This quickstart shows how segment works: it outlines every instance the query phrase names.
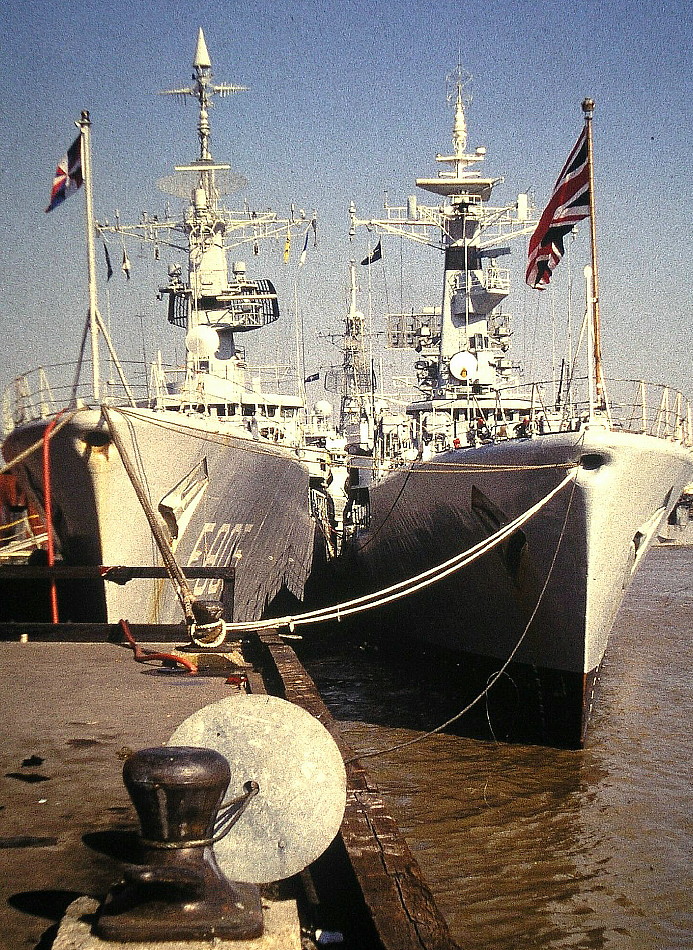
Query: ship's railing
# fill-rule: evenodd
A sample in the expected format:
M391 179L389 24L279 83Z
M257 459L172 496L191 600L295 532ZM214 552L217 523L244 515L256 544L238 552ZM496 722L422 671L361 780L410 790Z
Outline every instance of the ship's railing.
M248 368L256 391L264 391L282 394L294 394L297 389L297 378L295 369L289 364L269 363L265 364L254 364Z
M461 273L457 282L458 289L462 291L468 289L472 295L490 292L508 293L510 289L510 273L509 269L491 266L482 271L482 278L480 279L476 272Z
M116 372L100 382L100 397L98 401L94 399L91 380L91 363L85 359L82 365L80 378L76 381L77 364L73 363L56 363L33 369L16 377L4 392L2 404L2 428L5 436L19 425L48 418L65 408L103 404L116 406L129 404L130 400ZM120 361L136 404L140 406L159 406L175 404L186 377L185 367L168 365L160 363L146 364L140 361ZM297 386L295 372L290 369L288 364L264 364L248 368L250 379L249 393L269 392L286 395L295 394Z
M76 379L77 364L73 363L59 363L38 367L16 377L4 391L2 408L2 424L5 435L18 425L47 418L68 407L96 405L92 389L90 363L85 359L79 379ZM128 380L131 391L138 404L147 404L152 395L152 385L149 365L136 361L121 363ZM109 378L101 380L101 390L99 402L114 405L128 404L129 399L118 375L114 372Z
M570 389L566 391L554 382L535 383L531 385L505 387L498 391L499 406L517 404L518 399L526 400L527 409L524 414L531 432L578 430L596 417L603 419L613 428L638 434L645 434L693 446L693 408L690 401L680 392L663 384L648 383L641 380L607 380L603 396L585 378L572 381Z
M603 422L615 429L667 439L693 448L693 404L680 392L668 386L636 380L607 380L603 400L586 378L573 379L569 390L554 381L549 381L503 386L492 390L475 386L447 387L438 405L439 425L444 429L446 420L452 425L454 403L456 413L462 404L467 404L465 418L471 420L483 416L491 439L564 431L577 431L590 422ZM397 376L392 379L398 390L398 395L380 395L376 397L402 409L412 399L404 393L417 384L413 377Z

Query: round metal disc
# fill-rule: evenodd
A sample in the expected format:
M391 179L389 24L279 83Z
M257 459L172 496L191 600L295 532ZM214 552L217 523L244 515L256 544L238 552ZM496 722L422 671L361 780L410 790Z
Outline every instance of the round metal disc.
M339 830L344 812L346 797L346 775L341 753L327 729L307 711L285 700L272 696L240 694L206 706L189 717L173 733L167 744L210 748L220 752L228 761L232 773L226 799L233 799L242 795L245 782L256 781L260 788L228 835L213 845L219 866L229 880L247 883L267 883L283 879L299 872L323 853Z

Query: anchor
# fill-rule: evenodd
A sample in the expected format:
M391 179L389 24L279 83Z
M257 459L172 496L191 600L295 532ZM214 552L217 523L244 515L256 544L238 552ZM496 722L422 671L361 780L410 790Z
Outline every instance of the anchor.
M127 758L122 777L139 817L144 864L127 866L122 881L112 888L95 916L94 933L105 939L125 941L189 940L218 938L251 939L263 934L263 920L259 888L254 884L229 882L217 864L212 845L228 833L260 789L256 782L246 782L243 795L221 806L231 778L228 760L214 749L176 745L140 750Z

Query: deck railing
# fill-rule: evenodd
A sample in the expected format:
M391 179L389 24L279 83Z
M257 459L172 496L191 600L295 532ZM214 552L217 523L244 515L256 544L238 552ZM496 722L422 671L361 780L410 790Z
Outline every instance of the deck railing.
M693 447L693 408L690 401L680 392L665 385L645 382L641 380L607 380L603 398L597 393L590 396L588 379L582 378L573 381L568 391L562 391L554 382L534 383L529 386L508 387L498 391L499 405L515 403L521 395L528 399L526 415L534 431L549 431L577 429L597 417L605 420L615 429L667 439Z
M91 386L89 361L84 361L80 379L76 380L76 363L58 363L36 368L16 377L3 394L2 421L4 435L8 434L14 427L32 421L48 418L64 408L90 405L94 403ZM137 403L146 403L151 398L152 386L149 367L137 361L122 364L128 377L129 386ZM112 405L128 404L129 399L118 376L114 373L113 377L101 381L102 394L100 402Z
M636 380L607 380L605 401L593 395L591 413L589 385L586 378L574 379L568 391L551 381L501 387L494 389L466 386L447 387L440 399L433 398L434 411L440 412L442 419L461 403L468 405L466 418L471 419L484 415L494 438L513 437L514 430L507 422L517 423L528 420L522 430L528 434L572 430L578 430L589 421L597 418L620 430L673 440L693 448L693 405L682 393L668 386ZM417 390L415 378L407 376L395 376L391 379L396 392L376 396L401 411L412 401L412 390Z
M18 425L51 417L62 409L85 406L95 406L90 379L90 362L85 359L79 379L76 383L76 363L56 363L33 369L15 378L5 391L2 403L2 429L5 436ZM185 367L155 363L150 365L139 361L121 361L132 394L137 406L160 406L175 402L186 375ZM265 364L248 367L251 381L248 393L267 392L293 394L296 390L296 379L287 365ZM101 397L98 403L116 406L129 404L130 400L118 375L114 372L110 378L101 381Z

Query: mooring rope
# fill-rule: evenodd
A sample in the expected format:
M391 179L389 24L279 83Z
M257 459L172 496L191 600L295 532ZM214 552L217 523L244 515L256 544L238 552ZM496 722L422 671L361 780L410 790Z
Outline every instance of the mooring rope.
M416 468L413 463L408 466L402 483L387 513L381 520L377 529L368 535L364 541L357 546L356 550L361 551L374 542L392 516L409 482L410 476L423 474L451 474L458 475L462 473L501 473L514 474L520 472L551 469L552 470L570 469L574 466L574 462L554 463L539 463L531 465L470 463L461 461L441 462L437 467L426 462L417 463Z
M434 584L455 573L496 547L531 519L573 479L575 471L574 465L563 480L543 498L492 535L463 552L415 576L396 583L386 588L334 605L280 618L224 623L225 633L238 633L270 628L287 627L291 633L298 626L326 622L372 610L403 598ZM188 624L194 624L196 619L193 607L195 599L159 522L142 483L132 463L107 406L101 406L102 411L115 446L145 515L181 605ZM0 471L5 472L43 446L43 437L18 455ZM86 410L79 408L68 414L55 425L49 435L51 439L80 412Z
M554 553L543 585L531 614L525 626L523 631L503 665L488 680L485 688L469 703L461 710L442 724L420 735L396 744L384 749L361 753L345 760L345 765L367 758L372 758L396 752L425 740L449 727L461 718L483 699L487 697L496 682L504 675L520 648L540 607L554 569L562 541L564 537L573 500L577 480L574 479L565 515Z
M434 461L418 461L414 463L408 463L406 469L408 474L426 474L433 473L456 474L460 472L473 473L511 473L552 469L566 469L572 467L574 463L570 461L559 463L551 462L528 464L506 463L474 463L456 460L447 461L440 459ZM349 456L349 467L369 472L373 467L370 459L366 464L362 464L363 456ZM404 465L397 468L388 469L387 474L392 474L404 470Z
M224 624L224 634L287 627L291 633L298 626L327 622L371 610L405 597L442 580L466 566L500 544L527 522L571 481L575 468L574 464L561 483L521 515L501 528L488 538L446 561L415 576L396 583L387 588L335 605L284 617L265 620L228 622ZM107 408L103 407L111 435L149 522L188 622L193 621L192 608L194 597L166 539L162 533L143 487L128 458L127 453L111 420ZM119 410L124 417L129 414Z
M287 626L291 632L298 626L333 620L371 610L402 598L440 581L476 560L500 544L532 518L575 478L575 468L554 488L522 514L501 528L492 535L463 552L436 566L381 590L335 605L306 612L296 615L259 621L235 622L225 624L227 632L239 632Z

